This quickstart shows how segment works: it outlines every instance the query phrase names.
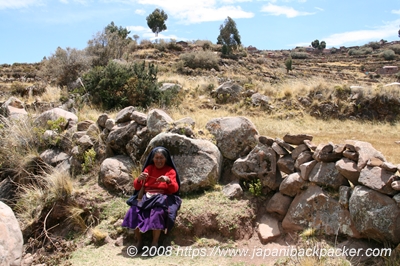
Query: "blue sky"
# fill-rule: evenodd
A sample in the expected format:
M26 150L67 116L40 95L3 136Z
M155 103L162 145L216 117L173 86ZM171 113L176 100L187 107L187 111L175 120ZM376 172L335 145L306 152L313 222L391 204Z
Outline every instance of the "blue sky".
M45 57L52 55L58 47L84 49L95 34L101 31L112 21L118 26L126 27L131 31L130 36L137 34L141 39L154 40L155 36L147 26L146 17L157 8L163 9L168 15L167 30L159 34L159 38L193 41L198 40L209 40L216 44L220 26L228 16L235 20L244 47L251 45L264 50L292 49L297 46L307 46L316 39L326 42L328 47L363 45L371 41L378 41L382 39L389 41L400 40L396 32L400 29L400 0L394 0L346 0L204 0L200 1L192 0L27 0L0 0L1 35L0 48L0 63L30 63L39 62Z

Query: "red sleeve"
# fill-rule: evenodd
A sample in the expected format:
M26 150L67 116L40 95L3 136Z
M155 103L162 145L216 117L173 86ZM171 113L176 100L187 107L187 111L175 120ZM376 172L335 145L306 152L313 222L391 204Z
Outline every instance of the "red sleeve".
M168 185L167 192L167 194L172 194L178 191L179 187L177 182L176 179L176 172L172 167L165 175L169 177L171 181Z
M139 182L138 179L139 178L135 178L133 183L135 191L136 190L140 190L143 184L143 181ZM143 172L144 172L148 173L149 171L148 167L145 168Z

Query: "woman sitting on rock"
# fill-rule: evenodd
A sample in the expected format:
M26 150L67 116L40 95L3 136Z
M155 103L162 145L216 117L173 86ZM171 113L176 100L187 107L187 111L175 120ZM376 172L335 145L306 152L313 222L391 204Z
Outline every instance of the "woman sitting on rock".
M172 229L176 216L181 204L181 200L178 195L180 187L180 180L174 163L168 150L163 147L156 147L150 153L143 167L142 173L135 179L133 184L135 189L135 193L127 202L131 207L126 214L122 224L123 227L127 227L135 230L135 234L137 241L137 247L139 251L143 248L142 233L152 230L153 237L151 245L157 247L160 235L163 229L166 234L168 229Z

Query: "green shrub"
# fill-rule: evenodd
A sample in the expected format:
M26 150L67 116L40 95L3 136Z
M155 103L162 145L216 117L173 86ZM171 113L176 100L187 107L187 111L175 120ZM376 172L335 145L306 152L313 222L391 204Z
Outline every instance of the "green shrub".
M395 52L392 50L385 50L384 52L383 50L382 56L383 56L385 60L394 60L395 58Z
M21 95L21 96L25 94L26 90L26 86L24 85L20 82L13 82L11 85L11 93L14 95Z
M90 171L93 167L95 163L96 155L96 153L94 149L92 148L86 151L85 150L83 157L84 163L81 164L83 172L86 173L90 172Z
M389 48L395 52L395 54L400 54L400 44L396 44L389 47Z
M103 67L99 66L92 69L83 76L84 83L91 96L92 103L106 109L121 108L129 106L139 106L145 108L151 105L151 104L159 101L161 94L158 88L157 79L157 67L150 63L147 67L145 63L135 63L132 65L124 64L120 64L116 62L110 61L107 66Z
M360 55L371 54L373 50L371 47L366 47L358 49L353 48L349 50L348 54L351 55Z
M291 58L294 59L307 59L309 55L307 54L309 53L303 52L292 52L291 54Z
M184 63L184 65L193 69L200 68L209 70L213 68L217 70L219 69L218 63L219 59L218 55L213 52L209 51L199 51L195 52L185 53L181 55L180 54L180 58Z
M381 46L380 42L369 42L369 43L364 46L366 46L372 48L374 50L379 49Z
M290 57L285 60L285 64L287 72L288 74L292 69L292 58Z
M183 49L183 47L177 44L176 41L177 40L171 39L167 46L169 50L180 51L184 50Z

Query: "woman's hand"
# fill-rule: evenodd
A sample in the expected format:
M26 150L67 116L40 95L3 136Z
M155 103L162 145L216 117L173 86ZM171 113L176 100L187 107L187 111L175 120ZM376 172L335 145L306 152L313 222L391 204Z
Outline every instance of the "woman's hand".
M138 181L142 181L146 179L148 175L148 173L144 172L142 172L138 177Z
M168 185L171 181L170 178L167 176L161 176L155 181L162 182L166 182Z

